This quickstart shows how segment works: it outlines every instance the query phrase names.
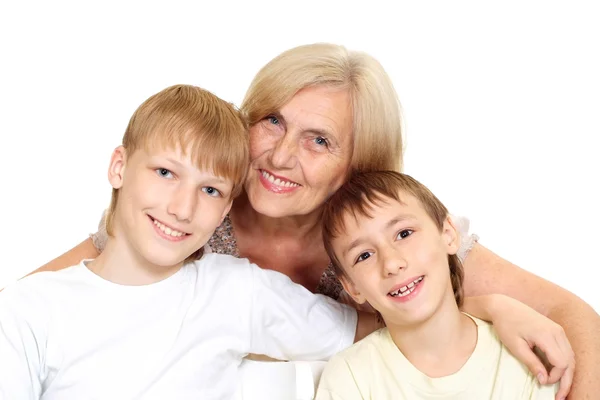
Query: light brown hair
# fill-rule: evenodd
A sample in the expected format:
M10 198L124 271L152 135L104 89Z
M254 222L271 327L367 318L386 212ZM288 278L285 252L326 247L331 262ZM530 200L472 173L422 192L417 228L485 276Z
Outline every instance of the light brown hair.
M305 88L323 85L347 89L351 97L353 113L353 143L352 170L357 171L390 170L402 171L402 144L403 124L400 103L390 78L378 61L366 53L348 50L343 46L325 43L318 43L296 47L282 53L267 64L257 73L250 86L243 101L241 109L247 117L250 127L269 115L279 111L299 91Z
M416 198L441 232L445 221L448 216L448 211L438 198L425 186L410 176L393 171L377 171L355 174L329 199L325 206L322 220L323 226L323 239L326 250L339 277L346 276L339 260L333 250L332 241L345 231L344 219L347 215L371 217L372 206L390 199L402 203L402 194L407 194ZM448 258L451 280L455 298L458 305L462 305L464 272L462 265L457 255L451 254Z
M175 85L156 93L139 106L132 116L122 139L122 144L128 156L137 150L170 149L180 148L184 155L190 154L197 168L211 171L216 175L233 181L232 199L241 192L249 163L249 156L247 126L239 111L231 104L221 99L210 92L199 87L188 85ZM118 198L119 190L113 189L111 201L106 217L106 227L108 234L112 235L114 213Z

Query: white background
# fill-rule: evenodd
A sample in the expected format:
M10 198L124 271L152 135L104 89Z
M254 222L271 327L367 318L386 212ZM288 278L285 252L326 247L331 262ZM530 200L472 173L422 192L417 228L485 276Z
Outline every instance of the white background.
M93 231L111 193L105 174L111 150L118 145L131 113L146 97L174 83L198 84L239 105L252 78L262 65L284 50L302 44L327 40L370 53L381 61L393 79L405 111L407 130L406 171L428 185L456 215L468 215L483 244L511 261L578 294L600 312L600 292L596 284L600 262L598 257L600 218L598 136L600 132L600 15L591 2L437 2L367 1L359 9L345 1L293 1L202 2L94 2L36 1L2 2L0 6L0 154L3 170L0 206L2 225L0 232L0 288L79 243Z

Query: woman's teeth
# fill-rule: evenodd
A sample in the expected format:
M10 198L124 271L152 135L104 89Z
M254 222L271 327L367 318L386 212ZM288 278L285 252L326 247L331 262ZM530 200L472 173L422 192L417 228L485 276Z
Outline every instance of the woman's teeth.
M275 178L274 176L263 170L261 172L262 176L268 180L271 183L277 186L286 187L286 188L299 186L299 184L290 181L286 181L279 178Z

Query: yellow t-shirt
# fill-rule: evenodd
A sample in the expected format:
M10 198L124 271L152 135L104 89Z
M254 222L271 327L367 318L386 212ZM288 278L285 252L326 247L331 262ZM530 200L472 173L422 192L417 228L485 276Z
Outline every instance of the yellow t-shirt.
M320 381L316 400L345 400L364 399L383 400L387 399L434 400L447 399L474 400L495 399L493 400L544 399L553 400L559 385L540 385L533 375L501 344L491 325L473 317L478 329L478 340L472 355L459 371L451 375L439 378L431 378L422 373L407 360L394 343L387 328L375 332L356 344L333 357L326 366Z

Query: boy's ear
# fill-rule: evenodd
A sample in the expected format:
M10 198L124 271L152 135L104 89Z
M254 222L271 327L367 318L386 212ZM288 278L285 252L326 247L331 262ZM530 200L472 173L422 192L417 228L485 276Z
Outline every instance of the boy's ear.
M366 301L365 297L359 291L351 280L345 275L338 278L339 279L344 289L352 298L356 303L360 304L364 304Z
M113 151L110 162L108 172L108 178L110 183L114 189L119 189L122 187L127 155L124 146L119 146Z
M460 236L450 216L445 219L442 229L442 238L443 242L446 247L447 253L452 255L457 253L460 247Z

